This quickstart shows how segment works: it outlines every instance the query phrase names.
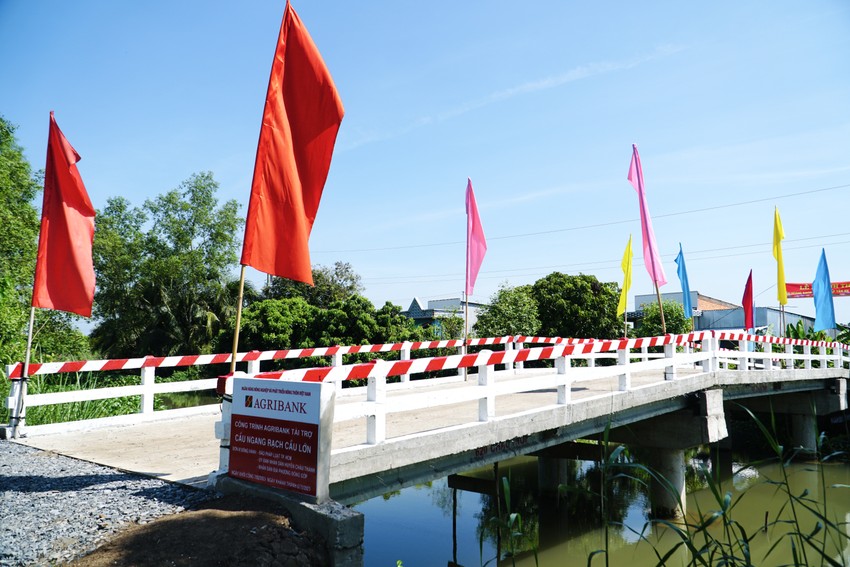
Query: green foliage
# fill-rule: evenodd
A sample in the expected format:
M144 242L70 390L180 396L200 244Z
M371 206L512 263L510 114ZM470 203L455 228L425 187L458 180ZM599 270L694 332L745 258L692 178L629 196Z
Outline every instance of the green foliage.
M238 205L234 199L219 206L215 196L218 186L210 173L193 174L176 189L145 202L143 209L132 207L121 197L110 199L105 210L99 213L94 249L94 261L98 284L95 297L94 315L98 323L91 335L94 347L103 355L111 357L203 353L210 351L221 329L227 326L235 316L239 282L229 275L237 260L238 230L243 222L238 213ZM254 293L249 285L247 295Z
M477 336L484 337L497 337L513 335L535 335L538 331L541 324L538 318L538 308L533 296L531 285L513 287L503 284L489 300L489 304L482 307L479 311L477 321L474 327Z
M616 314L619 297L619 285L611 282L605 283L599 282L595 276L585 275L572 276L555 272L533 283L531 292L537 304L538 314L541 323L540 334L544 336L553 336L602 339L616 337L621 334L621 324Z
M692 329L691 319L685 316L683 305L675 301L666 300L662 302L667 334L680 334L689 333ZM640 321L636 329L637 336L644 337L660 336L664 334L662 330L660 309L657 303L648 303L640 306L643 311L643 317Z
M463 317L455 310L446 315L440 315L435 318L435 323L431 329L437 339L442 340L453 340L463 338L465 321Z
M302 298L310 304L322 308L328 308L333 304L362 293L363 289L361 278L354 270L350 263L344 262L336 262L333 267L321 266L313 267L312 274L314 282L313 286L284 278L273 277L270 284L263 290L265 299L285 299L297 297Z

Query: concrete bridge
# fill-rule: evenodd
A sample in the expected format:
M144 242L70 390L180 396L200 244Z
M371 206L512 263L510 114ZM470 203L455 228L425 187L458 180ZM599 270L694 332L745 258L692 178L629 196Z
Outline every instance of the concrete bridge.
M241 355L249 364L247 375L273 380L335 383L329 475L329 498L349 504L404 487L525 454L537 454L545 459L558 458L565 443L609 430L611 440L643 446L656 469L684 496L684 449L726 438L725 403L744 400L752 409L792 414L794 445L813 452L817 443L817 417L847 408L846 380L850 363L846 345L729 333L704 332L687 335L608 341L577 341L554 338L512 337L472 340L468 346L488 349L476 353L411 359L412 345L377 345L371 352L399 352L399 360L345 366L340 350L324 353L335 358L332 367L261 373L258 362L264 355ZM197 485L204 483L239 491L247 484L227 477L230 455L230 379L216 382L226 394L222 406L167 414L168 422L142 412L131 426L129 417L101 421L114 426L94 429L94 423L26 427L26 444L128 470ZM677 495L661 491L653 495L653 506L659 516L676 514ZM30 396L27 403L56 402L57 398ZM153 367L142 367L142 383ZM144 396L142 385L127 387ZM453 375L426 378L436 373Z

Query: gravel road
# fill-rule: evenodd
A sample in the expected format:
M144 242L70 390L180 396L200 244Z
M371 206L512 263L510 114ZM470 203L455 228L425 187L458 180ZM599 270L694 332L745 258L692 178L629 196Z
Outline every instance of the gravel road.
M0 567L18 567L62 564L90 552L118 531L132 523L143 524L162 516L182 511L203 501L215 498L217 494L170 483L23 446L7 440L0 440Z

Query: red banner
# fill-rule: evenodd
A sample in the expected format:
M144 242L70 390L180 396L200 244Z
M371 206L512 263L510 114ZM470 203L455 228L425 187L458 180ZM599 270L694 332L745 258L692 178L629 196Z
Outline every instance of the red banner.
M786 283L786 289L788 298L812 298L813 296L811 283ZM831 282L831 284L833 297L850 296L850 281L843 282Z

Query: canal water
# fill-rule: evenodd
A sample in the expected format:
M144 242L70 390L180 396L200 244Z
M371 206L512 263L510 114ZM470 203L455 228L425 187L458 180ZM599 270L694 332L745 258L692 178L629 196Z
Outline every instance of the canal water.
M822 564L821 554L850 565L850 540L847 535L850 518L850 466L843 464L767 463L757 467L735 464L713 491L699 470L711 471L711 461L691 459L688 469L687 518L683 524L648 524L649 502L641 469L609 469L607 482L601 482L605 472L594 461L566 461L559 478L572 488L559 492L540 491L537 458L523 457L499 464L497 473L492 467L465 472L462 479L448 478L394 492L353 506L365 515L365 565L395 567L400 559L405 567L507 565L552 567L581 566L606 564L601 550L608 549L609 565L635 567L657 565L660 558L683 541L676 532L689 531L698 547L709 541L731 546L731 552L742 558L744 551L735 543L743 532L750 539L749 550L754 565L772 566L792 563L793 553L788 532L798 525L805 534L825 526L813 539L827 542L824 547L803 545L809 565ZM719 519L702 532L695 527L726 505L733 523L725 526ZM666 559L665 565L687 565L691 557L683 544ZM508 497L495 498L491 493L495 474L508 481ZM513 513L513 530L505 529L511 518ZM497 548L502 559L496 562ZM794 498L786 495L787 486Z

